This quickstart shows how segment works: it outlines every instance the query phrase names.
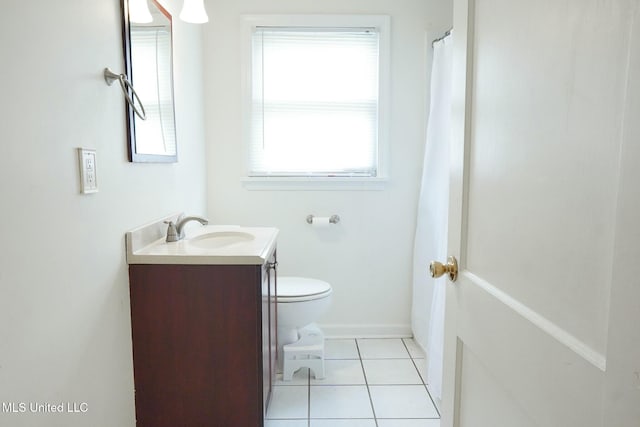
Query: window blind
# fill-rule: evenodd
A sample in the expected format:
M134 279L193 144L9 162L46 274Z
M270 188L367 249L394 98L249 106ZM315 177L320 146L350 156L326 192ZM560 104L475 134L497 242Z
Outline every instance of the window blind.
M168 152L175 152L176 136L175 121L169 118L174 114L173 107L171 49L171 35L164 27L142 26L132 27L130 29L133 69L137 71L133 76L133 85L145 109L147 119L143 121L136 118L136 144L142 144L149 140L148 146L139 148L141 152L152 154L162 154ZM157 141L163 141L161 146ZM145 76L138 79L137 76Z
M252 38L252 89L249 176L376 176L378 154L379 34L375 28L343 28L257 27Z

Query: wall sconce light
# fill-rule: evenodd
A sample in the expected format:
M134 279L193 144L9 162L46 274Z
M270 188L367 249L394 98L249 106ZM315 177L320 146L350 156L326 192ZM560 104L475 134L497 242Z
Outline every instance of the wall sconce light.
M179 16L181 20L190 23L206 23L209 19L204 6L203 0L184 0L183 7L181 12Z
M148 6L147 0L129 0L129 18L130 22L135 23L149 23L153 21L153 19Z

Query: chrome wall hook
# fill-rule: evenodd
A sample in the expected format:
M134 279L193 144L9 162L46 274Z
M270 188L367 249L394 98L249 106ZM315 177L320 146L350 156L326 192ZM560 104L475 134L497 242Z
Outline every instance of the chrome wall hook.
M110 86L112 85L114 81L118 80L119 81L122 75L123 76L125 75L115 73L107 67L107 68L104 69L104 78L106 83Z

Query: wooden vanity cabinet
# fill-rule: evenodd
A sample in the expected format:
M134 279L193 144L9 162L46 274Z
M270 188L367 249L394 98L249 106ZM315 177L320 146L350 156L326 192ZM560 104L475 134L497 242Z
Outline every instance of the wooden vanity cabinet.
M129 265L136 417L138 427L263 427L263 421L275 376L276 336L275 255L264 265L153 265L133 264Z

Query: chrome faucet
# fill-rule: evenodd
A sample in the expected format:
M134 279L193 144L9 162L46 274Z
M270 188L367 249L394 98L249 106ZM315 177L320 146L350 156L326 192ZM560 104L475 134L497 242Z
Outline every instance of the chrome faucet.
M177 219L175 224L173 221L165 221L165 224L168 224L166 239L166 242L175 242L180 240L184 238L184 227L188 222L193 221L197 221L204 225L208 225L208 220L204 218L196 216L191 216L183 217L181 214Z

